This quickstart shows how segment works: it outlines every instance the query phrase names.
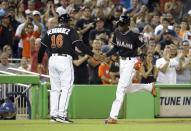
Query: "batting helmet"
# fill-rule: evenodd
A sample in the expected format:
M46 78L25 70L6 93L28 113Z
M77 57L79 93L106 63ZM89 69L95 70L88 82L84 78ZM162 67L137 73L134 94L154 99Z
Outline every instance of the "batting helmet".
M6 99L4 103L0 105L0 117L3 119L13 119L14 118L15 120L16 116L16 107L14 103L9 99L7 99L7 101Z
M130 26L130 16L125 15L121 15L118 21L119 26L120 25L124 25L129 24Z
M66 23L71 20L69 15L66 13L67 14L62 14L62 15L58 17L58 22L61 23Z

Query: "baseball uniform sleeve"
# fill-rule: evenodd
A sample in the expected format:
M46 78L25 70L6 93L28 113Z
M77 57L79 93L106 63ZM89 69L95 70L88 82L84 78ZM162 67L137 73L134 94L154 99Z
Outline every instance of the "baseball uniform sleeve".
M73 29L71 29L70 36L72 44L75 44L75 42L80 41L81 41L77 32L78 31L76 31Z
M136 35L137 39L135 39L135 42L138 47L143 47L144 45L144 39L143 35L139 34L136 34L137 36Z
M81 41L78 34L75 30L71 30L71 40L73 45L74 45L84 53L89 55L92 56L94 55L90 49L82 42L82 39Z
M45 51L48 47L48 45L47 45L49 41L48 35L47 33L41 41L41 45L38 53L38 63L42 63L42 59Z

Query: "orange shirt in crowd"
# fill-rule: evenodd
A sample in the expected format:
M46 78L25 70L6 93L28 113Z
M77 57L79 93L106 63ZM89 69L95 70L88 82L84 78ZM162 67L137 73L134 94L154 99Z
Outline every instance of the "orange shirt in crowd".
M30 39L32 36L36 38L39 38L40 37L40 33L36 31L34 32L33 32L29 34L29 33L21 35L22 40L23 42L23 46L22 57L30 58L31 54L30 45Z
M178 34L179 37L183 39L184 35L185 34L187 30L183 31L184 30L180 30Z
M109 72L110 67L109 66L107 63L103 63L99 66L98 71L98 75L101 79L102 76L104 76L109 79L111 78ZM110 84L106 81L102 80L102 84Z

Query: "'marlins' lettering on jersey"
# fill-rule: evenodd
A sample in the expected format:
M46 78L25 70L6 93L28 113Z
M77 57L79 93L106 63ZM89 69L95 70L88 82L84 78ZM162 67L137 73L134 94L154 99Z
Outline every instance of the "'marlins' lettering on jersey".
M120 47L125 47L126 48L133 49L133 45L130 43L122 41L118 39L116 39L116 43L113 43Z
M54 28L52 29L47 31L48 35L56 33L62 33L68 35L70 31L70 29L64 28Z

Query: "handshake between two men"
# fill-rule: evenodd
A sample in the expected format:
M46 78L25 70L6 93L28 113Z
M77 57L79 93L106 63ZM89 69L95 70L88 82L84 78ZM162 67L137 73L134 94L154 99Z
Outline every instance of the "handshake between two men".
M94 54L93 58L98 61L101 62L106 62L108 60L108 56L107 58L106 54ZM140 70L143 63L141 59L139 58L137 58L137 62L134 64L134 68L137 72L138 71Z
M91 58L92 58L100 63L103 62L107 61L108 58L107 57L105 54L101 54L95 53L94 54ZM91 57L87 55L85 56L83 56L85 57L77 60L73 60L73 62L75 65L79 65L85 61L89 58ZM38 64L37 67L37 71L39 74L43 74L44 71L45 73L45 69L44 65L40 64Z

